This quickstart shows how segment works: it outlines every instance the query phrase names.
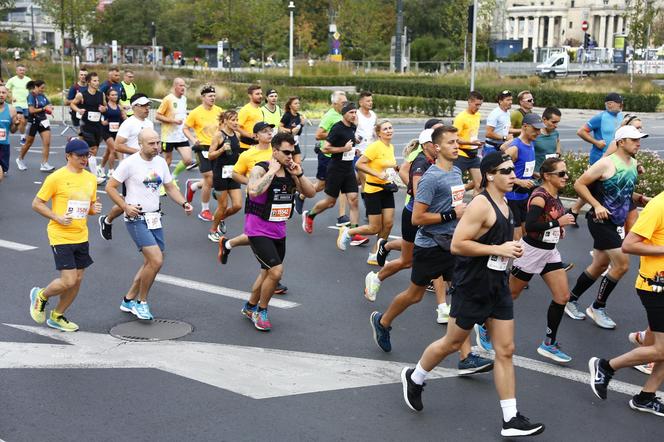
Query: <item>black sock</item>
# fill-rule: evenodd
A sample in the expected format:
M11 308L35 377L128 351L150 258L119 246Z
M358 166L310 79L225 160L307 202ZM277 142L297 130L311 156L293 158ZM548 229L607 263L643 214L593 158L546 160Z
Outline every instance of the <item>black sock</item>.
M547 313L547 321L546 340L546 344L550 345L556 342L556 337L559 325L561 321L564 314L564 310L565 306L557 303L555 301L551 301Z
M612 375L616 372L615 371L611 366L610 367L609 360L604 359L600 359L599 362L599 366L605 371Z
M250 309L251 309L255 308L257 304L252 304L248 302L247 301L246 306Z
M580 297L586 290L592 286L595 281L585 270L578 278L576 283L574 287L571 292L570 301L577 301Z
M261 308L259 305L258 310L259 312L264 311L268 310L266 309L268 308Z
M134 300L132 299L130 299L126 297L123 298L125 303L129 303L130 302Z
M312 212L314 211L313 210L309 212L308 211L307 215L309 218L314 219L317 214Z
M641 391L640 393L634 396L634 399L638 402L643 404L651 401L655 399L656 395L654 392L647 392Z
M593 308L604 308L609 296L616 286L618 282L614 280L607 275L601 280L598 292L597 297L593 304Z

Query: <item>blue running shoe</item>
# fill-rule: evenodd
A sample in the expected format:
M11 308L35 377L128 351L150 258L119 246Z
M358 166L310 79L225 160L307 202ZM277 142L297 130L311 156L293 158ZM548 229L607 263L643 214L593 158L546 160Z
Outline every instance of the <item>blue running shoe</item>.
M561 350L560 344L557 342L548 345L543 342L538 348L537 352L541 355L550 359L556 362L562 363L566 363L571 362L572 358Z
M465 375L483 373L493 370L494 362L490 359L482 357L474 353L470 353L465 359L461 360L458 364L458 375Z
M490 352L494 351L492 346L488 332L486 328L482 325L475 324L474 329L476 336L476 345L485 351Z
M247 302L245 302L241 311L242 314L248 319L253 321L253 316L254 312L258 309L257 305L253 306L254 307L249 307Z
M126 312L131 313L133 312L134 304L135 306L136 301L132 299L133 300L125 301L123 297L122 303L121 301L120 309L122 312Z
M132 313L139 319L144 320L154 320L153 316L150 311L149 306L146 302L135 302L132 309Z
M381 348L385 352L390 352L391 350L390 333L391 327L385 328L380 324L380 320L382 317L382 313L375 311L370 315L370 324L372 328L373 338L377 346Z

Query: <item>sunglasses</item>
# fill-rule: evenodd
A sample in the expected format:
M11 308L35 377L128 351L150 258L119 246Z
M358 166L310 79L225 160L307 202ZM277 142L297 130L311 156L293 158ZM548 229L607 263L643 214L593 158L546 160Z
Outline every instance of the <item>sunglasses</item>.
M530 99L526 100L523 100L529 103L534 103L534 99Z
M293 150L278 150L285 155L289 156L293 156L295 153L295 151Z
M496 169L491 173L499 173L503 175L508 175L515 171L515 167L511 166L509 167L508 167Z
M569 175L567 171L560 171L558 172L544 172L547 174L555 175L561 178L565 177L569 177Z

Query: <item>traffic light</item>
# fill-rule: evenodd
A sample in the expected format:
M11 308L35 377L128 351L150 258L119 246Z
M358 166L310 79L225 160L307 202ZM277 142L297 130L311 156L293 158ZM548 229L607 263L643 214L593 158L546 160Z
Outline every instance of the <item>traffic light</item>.
M590 46L591 37L589 33L584 33L584 38L583 47L587 50Z
M473 33L474 31L474 6L472 3L468 8L467 29L468 33Z

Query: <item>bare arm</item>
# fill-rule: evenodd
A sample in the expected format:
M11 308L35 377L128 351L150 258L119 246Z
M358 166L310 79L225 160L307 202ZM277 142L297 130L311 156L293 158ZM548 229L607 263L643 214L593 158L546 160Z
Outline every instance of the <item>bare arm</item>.
M183 133L192 145L197 146L201 143L200 142L196 137L193 132L192 128L191 128L185 124L183 127Z
M356 163L356 168L361 171L376 178L383 180L387 180L386 173L383 171L380 172L370 168L367 164L371 161L363 154Z
M650 244L644 244L645 238L635 233L630 231L622 242L622 252L625 253L640 256L651 256L664 255L664 246L658 246Z
M600 149L603 149L606 145L603 140L596 140L591 134L587 125L584 124L581 128L579 128L576 134L584 141L595 146Z
M115 145L115 150L118 152L128 154L132 154L138 152L138 149L135 149L130 147L126 144L128 140L125 138L120 136L116 136Z
M409 177L409 172L411 165L411 163L407 161L404 161L398 170L398 174L402 181L405 185L408 185Z
M34 197L32 204L32 209L39 214L46 218L54 221L62 225L67 225L71 224L72 219L69 215L60 216L56 215L46 204L46 201L42 200L38 197Z
M188 204L178 188L172 180L171 182L164 184L164 187L168 196L172 200L177 204L183 207L187 215L191 214L193 209L190 204Z
M607 159L601 159L595 163L574 182L574 188L578 196L592 205L598 219L607 219L609 213L592 195L588 187L591 184L595 181L600 180L606 172L607 168Z
M315 139L319 141L325 140L326 139L328 135L328 131L327 131L321 127L318 127L316 132L315 135Z
M352 140L349 140L344 146L340 147L334 147L327 141L325 141L325 143L321 151L326 154L330 154L343 153L349 151L353 148Z
M234 181L244 185L248 185L249 180L246 176L239 173L233 170L232 174L232 178Z
M222 137L220 133L216 133L212 139L209 150L208 157L210 160L214 160L220 157L225 151L222 147L221 141Z
M75 97L71 102L70 105L70 109L77 113L77 114L81 115L86 111L77 106L83 102L83 97L81 93L79 92L78 91Z
M248 195L252 197L255 197L262 194L267 190L271 183L275 175L275 172L271 170L265 171L265 169L259 166L255 166L251 171L249 176L247 188Z
M617 150L617 144L614 139L609 145L609 147L604 151L602 156L605 157L610 155L616 152Z

